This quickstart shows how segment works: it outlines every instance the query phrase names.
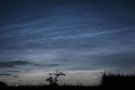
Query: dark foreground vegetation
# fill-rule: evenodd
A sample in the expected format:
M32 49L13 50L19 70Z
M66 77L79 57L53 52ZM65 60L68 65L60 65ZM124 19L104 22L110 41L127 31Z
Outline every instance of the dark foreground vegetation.
M131 74L125 75L127 74L123 75L125 74L118 74L104 73L101 78L101 84L96 86L84 86L80 85L76 86L72 85L60 85L62 86L56 85L43 85L39 86L41 85L37 86L7 86L5 83L1 82L0 83L0 90L5 89L19 89L17 90L22 89L37 89L50 90L52 89L57 90L55 89L62 90L67 90L65 89L69 90L72 89L77 90L75 89L79 90L77 89L84 90L99 90L103 89L103 90L107 89L105 90L109 90L114 89L112 90L119 89L134 90L135 90L135 74Z

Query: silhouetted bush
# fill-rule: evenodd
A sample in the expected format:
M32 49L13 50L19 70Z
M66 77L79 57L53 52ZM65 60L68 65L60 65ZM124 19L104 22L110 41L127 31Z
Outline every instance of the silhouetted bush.
M56 71L56 73L49 73L49 78L48 78L45 80L50 83L48 84L51 86L58 86L59 79L57 79L61 76L65 76L65 73Z
M0 87L6 87L7 86L6 83L5 83L1 81L0 82Z
M123 87L128 88L126 87L131 88L135 88L135 74L114 74L105 72L102 76L101 79L101 86L103 87L107 87L111 88L109 87L114 88L119 88L117 87L121 88L125 88Z

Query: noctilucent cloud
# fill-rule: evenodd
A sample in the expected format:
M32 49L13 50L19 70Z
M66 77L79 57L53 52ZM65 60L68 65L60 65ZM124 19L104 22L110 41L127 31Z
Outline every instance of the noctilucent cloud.
M0 78L7 77L18 78L24 75L28 76L34 73L35 75L42 74L43 72L56 71L54 70L69 71L70 73L87 72L99 72L106 69L110 70L130 71L135 71L135 4L134 0L18 0L1 0L0 3Z

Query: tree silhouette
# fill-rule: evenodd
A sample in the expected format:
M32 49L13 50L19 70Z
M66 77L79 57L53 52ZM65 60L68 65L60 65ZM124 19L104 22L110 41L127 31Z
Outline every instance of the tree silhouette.
M48 78L45 80L49 82L49 85L54 86L58 86L59 79L57 79L61 76L66 76L65 73L56 71L55 73L49 73L49 78Z

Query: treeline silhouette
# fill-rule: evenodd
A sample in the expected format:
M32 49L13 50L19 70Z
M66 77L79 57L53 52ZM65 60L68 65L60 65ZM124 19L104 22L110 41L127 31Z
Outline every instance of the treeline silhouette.
M9 86L5 83L4 82L0 82L0 89L4 88L5 89L43 89L45 90L56 89L60 90L59 89L65 90L66 89L70 90L71 89L77 90L75 89L79 90L77 89L84 90L99 90L103 89L106 90L104 89L108 90L113 89L113 90L118 89L123 89L123 88L127 90L135 90L135 73L131 74L115 74L104 72L102 76L101 77L101 81L99 82L102 82L98 85L94 86L90 86L76 85L56 85L58 86L54 85L55 86L51 85L41 85L35 86L31 85L30 87L30 85L14 86Z

